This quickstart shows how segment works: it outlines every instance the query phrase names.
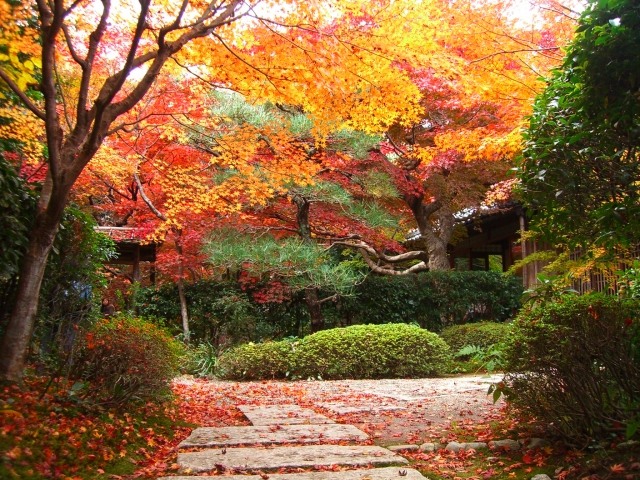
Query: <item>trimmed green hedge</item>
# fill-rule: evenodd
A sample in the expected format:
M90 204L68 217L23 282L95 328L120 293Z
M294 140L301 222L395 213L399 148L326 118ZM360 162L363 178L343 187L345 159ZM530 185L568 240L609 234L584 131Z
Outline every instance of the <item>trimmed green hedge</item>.
M282 378L286 377L336 379L426 377L441 375L446 372L451 361L449 347L436 334L412 325L400 324L362 325L321 331L294 343L288 341L243 345L225 353L220 360L220 370L223 377L230 379Z
M403 277L392 277L370 276L356 289L356 295L352 298L341 299L341 315L350 318L353 323L409 323L414 322L431 331L440 332L445 326L488 320L499 322L510 319L520 307L520 301L523 291L521 278L490 271L434 271Z
M361 324L415 323L426 329L437 332L449 325L489 320L499 322L509 319L519 308L522 291L521 279L496 272L475 271L428 272L404 277L387 277L371 276L354 288L354 295L323 304L322 308L327 328ZM257 303L253 295L261 285L256 284L244 290L238 282L207 279L185 285L193 342L210 341L214 343L222 336L235 343L304 335L310 320L303 293L299 291L282 303ZM157 287L141 288L136 297L139 315L160 319L177 334L181 329L180 310L176 285L170 284ZM336 292L321 292L320 297L332 295Z
M640 302L636 300L623 300L610 296L594 294L584 296L564 295L554 301L522 311L513 324L512 338L504 353L506 372L504 392L511 404L519 409L547 422L568 438L582 440L597 437L606 438L626 425L627 436L633 436L640 426Z
M482 348L486 348L501 343L506 342L509 338L509 324L489 322L480 322L480 323L460 325L456 325L445 328L440 334L441 338L448 344L454 354L466 346L476 346Z
M292 368L295 344L286 340L277 342L251 343L240 345L225 353L221 356L218 367L218 372L222 377L232 379L244 379L248 380L255 379L284 378L288 376Z

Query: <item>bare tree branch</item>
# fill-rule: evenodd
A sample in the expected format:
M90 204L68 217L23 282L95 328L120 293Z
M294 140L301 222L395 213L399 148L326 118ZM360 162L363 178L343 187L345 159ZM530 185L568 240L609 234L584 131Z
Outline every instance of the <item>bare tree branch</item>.
M401 254L390 256L376 250L368 244L362 241L337 241L332 243L335 245L341 245L356 249L367 254L367 255L372 256L386 263L394 264L414 260L428 261L428 255L422 251L412 251Z
M180 10L174 21L170 24L160 29L158 40L158 44L161 49L165 46L165 38L168 33L179 28L181 22L185 12L186 8L189 4L189 0L183 0Z
M134 179L138 187L141 196L143 200L154 214L163 221L167 221L167 217L163 214L155 207L153 203L147 196L145 192L139 177L137 173L134 173Z
M68 48L71 55L75 62L81 66L83 70L86 69L87 64L86 61L80 58L75 50L67 25L63 25L62 28L66 42Z
M87 104L88 96L95 57L100 43L106 29L110 10L110 0L103 0L103 11L99 22L96 28L89 36L89 46L86 58L80 64L83 70L78 97L77 110L77 125L84 129L88 128L88 117ZM66 36L67 33L63 27ZM72 42L68 41L69 45Z
M6 82L11 89L21 100L27 108L27 109L33 113L39 118L46 121L46 116L44 112L37 107L29 98L8 75L0 66L0 78Z
M428 270L428 266L424 261L417 264L404 270L397 270L381 266L374 262L367 251L363 249L359 249L360 253L367 264L371 269L373 271L379 274L391 276L401 276Z
M468 62L471 64L477 63L496 56L501 55L505 55L514 53L529 52L537 52L554 51L558 51L561 47L549 47L547 48L526 48L506 51L506 50L501 51L492 53L478 59Z

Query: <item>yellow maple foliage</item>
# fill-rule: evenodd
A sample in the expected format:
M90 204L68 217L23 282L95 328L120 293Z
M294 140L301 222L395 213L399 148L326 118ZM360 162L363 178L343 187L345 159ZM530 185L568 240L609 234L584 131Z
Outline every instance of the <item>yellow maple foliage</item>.
M29 85L38 83L35 77L36 70L42 67L40 56L41 47L38 41L39 33L34 26L34 21L36 14L33 3L11 3L6 0L0 0L0 64L8 78L16 83L21 90L26 90ZM7 98L0 87L0 98Z

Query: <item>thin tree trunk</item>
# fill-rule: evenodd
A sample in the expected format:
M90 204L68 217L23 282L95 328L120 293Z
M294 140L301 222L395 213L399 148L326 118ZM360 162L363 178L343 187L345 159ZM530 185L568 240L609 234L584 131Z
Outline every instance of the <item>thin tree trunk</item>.
M180 305L181 317L183 328L185 342L188 343L190 338L190 333L188 311L186 299L184 292L184 277L183 250L181 242L182 230L180 229L173 229L177 237L175 243L176 250L180 258L180 263L178 269L178 279L177 283ZM167 217L157 209L151 200L146 194L142 182L137 173L134 173L134 180L138 188L140 196L154 214L160 219L167 222Z
M184 281L182 277L180 277L177 282L178 292L180 303L180 309L185 342L189 344L190 337L189 320L187 306L186 298L184 292ZM181 273L182 267L179 269L179 273Z
M67 193L59 193L49 203L46 209L40 209L41 204L50 199L47 195L43 194L31 233L29 245L21 266L15 301L0 347L0 378L17 382L21 381L28 353L28 348L34 328L38 305L40 288L47 264L48 257L51 250L66 203Z
M180 256L180 264L178 270L179 277L177 283L182 323L184 334L185 343L189 343L190 339L190 335L189 320L186 297L184 291L184 280L183 276L184 272L184 268L182 260L183 249L179 239L176 242L176 247L177 251ZM179 236L183 235L181 229L178 234Z
M295 195L292 200L297 208L296 218L298 225L298 233L303 241L308 244L312 244L314 242L311 236L311 230L309 220L310 201L306 198L300 195ZM311 333L323 330L325 325L325 319L322 310L321 303L318 297L318 289L314 287L309 287L305 289L305 302L309 310L311 322Z

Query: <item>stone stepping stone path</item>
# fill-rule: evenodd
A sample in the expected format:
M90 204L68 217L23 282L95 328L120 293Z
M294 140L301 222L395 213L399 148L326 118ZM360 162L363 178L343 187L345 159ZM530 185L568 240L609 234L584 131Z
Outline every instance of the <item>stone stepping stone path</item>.
M347 441L354 442L367 440L368 435L352 425L330 424L322 425L293 425L275 426L249 426L213 428L209 427L195 429L189 437L179 444L179 448L202 447L229 447L238 445L265 444L318 443L322 441Z
M448 378L426 379L387 379L383 381L377 380L348 380L310 383L308 387L309 392L313 394L314 390L321 394L328 391L332 392L338 389L342 391L343 395L347 395L351 392L370 395L394 402L411 402L431 400L435 398L456 396L461 393L477 391L485 391L491 383L496 383L502 380L502 376L496 375L481 377L475 376Z
M426 480L417 470L407 468L387 467L365 470L352 470L337 472L310 472L291 474L268 474L268 480L396 480ZM231 475L220 477L226 480L262 480L261 475ZM167 477L167 480L194 480L194 476L177 476L175 477Z
M405 458L387 449L376 446L354 446L321 444L326 441L365 441L369 436L352 425L342 425L310 409L305 409L297 405L278 405L256 406L243 405L238 407L254 426L240 427L204 428L195 429L190 436L180 444L180 448L207 448L200 451L178 453L178 463L184 474L221 473L273 471L283 468L306 468L339 466L352 468L365 467L377 467L372 469L360 470L309 472L290 474L267 474L270 480L388 480L404 477L411 480L426 479L416 470L404 467L408 462ZM260 475L225 475L226 479L237 480L266 478ZM263 444L269 448L209 448L214 447L233 447L242 444ZM175 480L195 480L193 476L165 477ZM291 446L270 446L283 443L292 444ZM318 443L318 445L299 445L305 443Z
M276 470L280 468L330 467L336 465L353 467L380 466L387 466L395 464L408 464L407 460L382 447L369 446L315 445L313 446L294 446L266 448L239 448L227 449L225 453L220 449L215 449L178 454L178 463L183 469L187 469L192 473L200 473L224 470Z
M283 425L306 424L334 424L334 421L310 409L303 408L297 405L284 404L282 405L274 405L260 406L242 405L238 406L239 410L245 415L254 426Z
M359 405L349 405L342 403L323 402L325 403L317 403L317 405L327 409L331 412L340 415L365 412L370 413L377 413L387 411L405 410L405 407L392 405L367 404Z

